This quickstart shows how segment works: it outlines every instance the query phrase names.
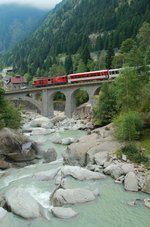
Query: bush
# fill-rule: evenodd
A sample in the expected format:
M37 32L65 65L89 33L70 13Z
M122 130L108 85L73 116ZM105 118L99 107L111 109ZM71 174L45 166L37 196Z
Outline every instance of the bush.
M96 101L96 105L95 105L93 110L94 120L95 125L106 125L111 122L114 117L116 114L117 113L116 108L116 102L115 91L115 87L111 84L106 83L106 84L103 85L98 97Z
M119 140L124 141L130 141L139 139L143 125L143 122L138 112L130 111L125 113L124 113L119 116L115 121L116 129L116 135Z
M13 104L8 102L9 101L4 100L4 95L3 97L4 91L4 90L0 88L0 128L6 127L13 128L19 128L21 125L21 116L20 111L16 108L15 107Z
M13 103L7 102L7 104L4 109L4 116L3 116L5 124L5 127L17 129L18 128L21 126L21 115L20 111L12 104Z
M138 163L147 163L149 159L143 155L140 148L139 148L134 144L130 144L126 145L126 146L121 149L123 150L121 150L123 154L127 155L128 158L132 161Z

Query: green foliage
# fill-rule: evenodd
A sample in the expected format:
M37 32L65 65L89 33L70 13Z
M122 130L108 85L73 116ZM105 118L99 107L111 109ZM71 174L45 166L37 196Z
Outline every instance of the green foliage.
M119 140L124 141L131 141L136 140L140 138L141 132L143 126L143 122L138 112L130 111L122 114L118 117L116 119L114 123L115 123L116 127L116 135Z
M19 128L21 125L21 115L18 109L14 107L14 105L6 101L5 101L3 96L4 92L3 89L0 88L0 128L6 127L13 128Z
M149 0L131 1L122 1L86 0L65 0L60 3L58 7L51 11L45 19L41 26L34 32L32 36L16 46L12 51L3 57L2 64L7 65L13 65L20 74L30 73L32 76L45 74L49 73L50 69L52 65L59 64L54 61L53 57L63 53L70 55L81 54L80 59L82 59L87 68L87 63L90 58L89 52L93 50L99 51L103 50L107 50L111 43L113 48L119 48L122 42L129 38L135 38L141 24L145 21L150 23L149 10L150 12ZM107 61L107 67L110 68L112 59L111 59L110 55ZM89 38L91 34L97 34L94 42ZM102 70L105 66L102 60L99 65ZM14 32L14 36L18 34L18 32ZM133 52L133 58L135 55L136 51ZM74 67L74 72L76 72L76 67ZM146 61L149 59L147 54ZM24 29L25 33L28 29ZM17 31L16 26L14 26ZM6 36L4 36L6 40Z
M140 94L139 90L140 84L140 80L135 70L126 68L126 69L122 71L121 75L115 80L116 90L116 94L117 106L118 110L124 111L133 110L134 110L139 107L138 106L139 98Z
M5 107L4 109L3 116L5 123L5 127L17 129L18 128L21 126L21 115L18 109L16 109L12 103L7 102Z
M128 158L132 161L138 163L146 163L150 160L142 153L141 149L134 144L129 144L125 146L121 149L121 150L123 154L127 155Z
M89 97L88 98L88 93L85 91L81 89L78 89L75 95L76 102L76 106L79 106L84 103L87 102Z
M123 53L119 53L119 52L113 57L112 64L112 68L122 68L125 62L126 58L126 57Z
M65 95L62 93L61 92L57 92L56 94L55 92L53 99L55 101L59 101L57 100L61 101L59 100L65 101L66 99Z
M135 45L135 41L131 38L130 38L126 39L126 40L122 42L120 49L120 53L126 53L130 52L130 51L133 47Z
M94 121L95 125L105 125L111 122L112 120L115 116L117 112L116 109L116 104L115 89L114 85L105 83L107 84L105 84L103 85L96 102L96 104L94 108Z
M106 67L107 69L111 69L112 67L112 62L114 55L114 51L112 45L110 45L107 52L106 59Z
M86 66L87 64L89 59L90 60L91 59L89 49L87 45L86 45L81 53L81 58L83 61Z
M149 39L150 35L150 24L145 22L144 22L140 29L139 30L139 34L138 32L137 37L140 47L144 49L145 50L148 48L150 48L150 37Z
M150 81L149 81L145 84L144 85L141 91L140 102L139 110L142 112L146 113L146 114L150 113Z
M51 76L55 76L64 75L66 74L65 69L63 65L54 64L54 66L53 64L50 70Z
M82 61L84 60L80 60L78 65L77 66L77 71L76 69L77 73L86 72L87 70L87 68L84 62Z
M66 57L65 62L65 70L67 75L73 73L73 66L72 57L70 55Z

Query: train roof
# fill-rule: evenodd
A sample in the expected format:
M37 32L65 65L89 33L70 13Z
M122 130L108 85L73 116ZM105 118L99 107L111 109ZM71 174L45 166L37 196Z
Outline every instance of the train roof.
M108 72L108 69L106 69L102 70L92 71L87 72L77 73L70 74L67 76L80 75L81 75L93 73L104 72Z

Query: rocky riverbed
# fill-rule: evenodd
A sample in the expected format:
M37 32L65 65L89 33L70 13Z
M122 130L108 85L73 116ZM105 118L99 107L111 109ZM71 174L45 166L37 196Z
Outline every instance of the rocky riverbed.
M0 135L0 156L1 154L0 167L3 171L0 174L1 187L0 206L0 219L4 227L8 221L7 217L10 211L15 215L27 219L34 219L42 217L42 221L51 219L50 213L56 218L66 219L81 216L79 211L75 206L75 210L72 205L76 206L79 204L89 203L93 201L100 201L100 192L99 183L106 181L109 175L114 179L114 183L119 184L123 184L125 191L137 192L142 191L150 194L150 173L144 169L143 165L137 166L130 162L126 157L122 157L122 160L118 160L115 153L122 145L118 143L113 136L113 127L111 124L102 128L93 130L92 122L89 123L87 119L68 119L60 113L55 117L51 119L45 118L37 114L28 112L23 115L24 118L22 130L16 131L8 129L1 130ZM19 178L24 180L21 181L28 183L39 182L41 186L48 183L51 185L47 194L49 204L45 208L38 199L38 195L33 195L30 190L25 187L20 183L15 184L13 188L13 182L17 182ZM41 136L47 137L53 145L64 147L62 154L63 160L56 161L58 157L58 153L55 147L48 147L46 150L44 145L40 140ZM63 138L60 133L71 130L75 131L81 129L86 130L85 135L80 138L80 136L74 137L70 135ZM142 194L141 203L149 208L149 199L148 194ZM137 206L138 202L134 196L134 199L127 202L126 204L132 206ZM81 183L77 183L76 187L69 183L71 178L78 182L83 182L81 187ZM90 182L94 182L95 187L89 187ZM17 172L17 167L26 167L21 169L19 168ZM23 224L19 226L25 226L25 222ZM35 141L31 140L35 137ZM38 226L44 226L42 224Z

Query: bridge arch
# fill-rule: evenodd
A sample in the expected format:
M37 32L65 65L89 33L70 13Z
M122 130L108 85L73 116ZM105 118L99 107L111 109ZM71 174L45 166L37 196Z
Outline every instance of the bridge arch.
M30 89L7 92L4 95L6 99L14 100L14 97L17 101L18 99L27 101L32 104L37 108L38 112L42 114L43 116L50 117L54 116L54 110L53 101L54 97L52 96L58 92L59 92L63 93L66 98L65 109L65 113L67 117L72 117L72 115L76 107L75 93L79 88L86 91L89 97L89 101L93 106L95 102L94 96L99 93L102 84L104 83L113 82L111 81L93 81L95 82L91 82L76 84L71 84L55 86L50 87L46 87ZM40 94L40 100L37 100L36 97L39 92Z
M25 97L9 97L9 100L12 101L25 101L31 104L32 104L33 107L35 107L38 113L42 113L41 109L41 105L37 102L31 98L27 96L23 96Z

